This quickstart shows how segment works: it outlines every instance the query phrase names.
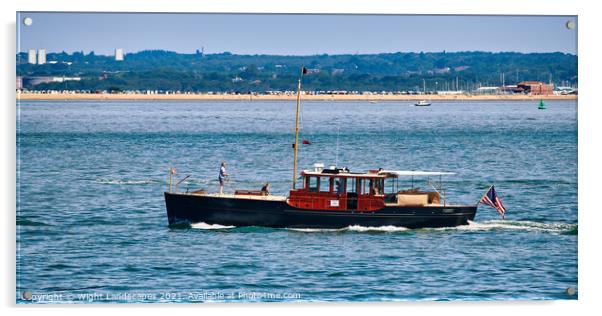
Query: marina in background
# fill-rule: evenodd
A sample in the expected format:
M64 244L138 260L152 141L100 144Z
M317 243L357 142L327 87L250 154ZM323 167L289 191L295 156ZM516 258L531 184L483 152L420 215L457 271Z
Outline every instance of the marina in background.
M17 97L21 99L75 99L98 100L106 99L157 100L179 99L186 100L238 99L279 100L294 99L296 95L295 72L303 64L308 65L303 94L305 100L422 100L426 99L455 100L469 99L482 100L491 99L526 100L535 96L547 99L572 99L578 94L577 55L562 53L532 53L440 52L360 54L294 56L264 55L239 55L228 53L206 54L202 48L192 55L160 50L151 50L129 53L120 48L115 49L114 56L97 55L92 52L52 53L40 48L16 54L17 72L16 85Z
M221 100L228 101L294 101L297 97L291 93L269 94L261 94L251 93L247 94L225 93L172 93L168 92L128 93L82 93L71 91L25 92L18 91L15 97L19 100L59 100L64 101L73 100L104 101L102 100L145 101L155 100L160 101L178 100L189 101L217 101ZM331 94L319 94L303 92L305 101L364 101L368 102L383 101L417 101L424 100L424 95L385 93L351 94L347 93ZM492 94L475 95L459 94L434 94L427 97L432 101L491 101L502 100L506 101L551 100L577 100L577 95L514 95L504 94L500 95Z

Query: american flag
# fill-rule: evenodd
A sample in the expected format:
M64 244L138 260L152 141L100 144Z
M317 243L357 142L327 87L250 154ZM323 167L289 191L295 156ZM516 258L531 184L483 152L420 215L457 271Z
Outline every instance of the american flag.
M503 220L506 210L501 200L497 194L495 190L494 186L491 186L487 192L488 193L484 194L480 201L480 203L488 205L494 208L499 212Z

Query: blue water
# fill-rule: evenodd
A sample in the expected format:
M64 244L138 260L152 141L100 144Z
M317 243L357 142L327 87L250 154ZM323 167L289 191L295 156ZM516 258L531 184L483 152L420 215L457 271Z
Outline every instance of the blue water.
M345 166L357 171L380 168L452 171L459 175L444 179L448 203L475 203L490 184L494 184L508 211L503 221L494 209L482 205L473 224L456 228L411 230L394 227L350 227L339 230L301 230L212 226L201 223L186 227L168 227L163 195L169 184L168 171L172 165L178 169L177 179L192 175L178 190L202 188L216 192L219 161L226 160L232 177L225 191L241 188L259 189L265 181L271 182L274 194L287 194L292 176L292 150L295 102L26 102L18 103L17 264L17 302L180 302L241 301L344 301L577 299L577 295L567 295L567 288L577 288L577 102L547 102L547 110L538 110L536 102L438 102L427 108L410 106L411 102L303 102L300 138L312 141L300 148L299 166L307 168L316 162ZM32 300L23 300L23 292L32 293Z

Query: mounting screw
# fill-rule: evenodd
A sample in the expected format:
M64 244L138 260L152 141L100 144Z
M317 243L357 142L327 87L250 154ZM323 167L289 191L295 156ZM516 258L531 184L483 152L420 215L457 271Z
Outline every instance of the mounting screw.
M572 287L568 287L566 290L566 294L570 296L576 295L575 294L576 292L574 288Z
M575 28L575 22L571 20L569 21L567 21L565 25L566 25L566 28L570 30Z

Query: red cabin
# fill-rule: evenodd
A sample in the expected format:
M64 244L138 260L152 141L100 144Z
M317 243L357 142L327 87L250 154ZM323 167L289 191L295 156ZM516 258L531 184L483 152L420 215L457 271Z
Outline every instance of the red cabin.
M303 181L303 187L299 189L295 189L291 190L289 195L288 204L297 208L312 210L333 210L367 212L372 212L385 207L384 183L386 176L378 173L378 169L367 173L351 173L346 169L329 169L321 170L317 168L312 171L303 171L301 174Z

